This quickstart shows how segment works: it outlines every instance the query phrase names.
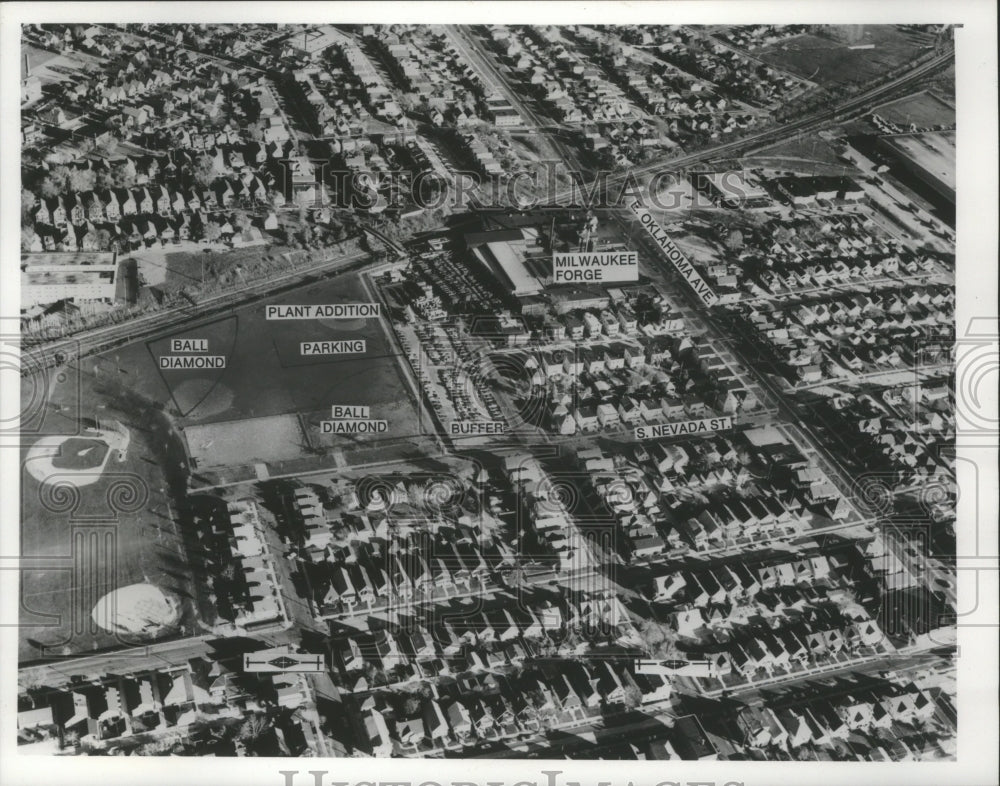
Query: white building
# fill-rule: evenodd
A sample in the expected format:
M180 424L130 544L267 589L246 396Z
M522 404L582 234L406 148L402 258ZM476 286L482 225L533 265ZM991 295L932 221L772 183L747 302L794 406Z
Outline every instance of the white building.
M116 298L119 267L115 253L89 252L72 252L68 253L28 253L21 256L22 283L21 294L21 308L26 309L36 305L43 305L69 299L77 303L92 302L114 303Z

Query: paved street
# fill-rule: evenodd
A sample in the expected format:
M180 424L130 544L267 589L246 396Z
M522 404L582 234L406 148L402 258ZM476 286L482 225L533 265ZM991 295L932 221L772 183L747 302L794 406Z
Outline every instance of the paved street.
M910 346L947 330L955 314L956 50L958 24L620 23L567 4L554 24L419 21L196 23L181 11L169 22L54 21L21 24L21 303L23 408L38 405L59 434L34 439L18 456L32 493L21 498L21 522L33 552L2 568L73 576L66 586L22 584L25 632L51 618L77 621L71 647L23 636L17 723L20 748L81 755L429 757L483 759L777 759L880 760L955 759L957 585L954 392L945 384L957 372L942 339L924 367ZM117 480L84 501L113 509L107 522L80 501L108 466L110 475L152 480L123 530ZM897 475L882 507L862 481L887 466ZM212 689L196 691L171 671L205 668ZM239 672L242 653L275 648L249 676ZM943 478L941 494L925 505L925 478ZM542 173L529 206L516 186ZM298 653L321 654L303 678Z

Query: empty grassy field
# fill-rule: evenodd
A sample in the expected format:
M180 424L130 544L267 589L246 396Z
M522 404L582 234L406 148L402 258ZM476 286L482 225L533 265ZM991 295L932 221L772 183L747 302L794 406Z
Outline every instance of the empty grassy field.
M955 108L928 92L924 91L878 107L872 111L887 121L903 126L908 126L912 123L920 127L925 127L939 125L952 125L955 121Z
M293 415L274 415L257 418L203 424L188 427L185 431L192 462L200 469L206 467L239 465L254 461L261 454L273 460L293 459L304 455L306 442L297 418Z
M925 41L923 36L886 25L855 25L851 26L830 26L824 36L807 34L775 44L756 53L760 59L824 86L863 82L878 76L914 58L924 51ZM871 49L849 48L872 45Z
M221 248L216 245L210 248L192 241L184 241L180 243L139 250L129 255L137 261L139 273L148 285L158 287L168 293L199 285L204 281L219 279L224 281L234 279L238 268L253 265L266 257L278 257L279 251L268 245L231 249Z
M119 366L128 384L145 396L164 405L182 428L245 420L248 433L252 435L254 419L282 415L302 415L308 431L300 441L302 456L314 455L317 451L369 446L419 434L417 404L401 375L397 356L378 318L353 319L267 320L265 314L266 305L305 305L372 302L357 275L346 275L312 285L157 338L127 346L101 359L104 366ZM369 406L371 419L389 421L385 435L320 436L317 423L328 418L333 404ZM207 342L207 355L225 357L225 368L194 370L160 370L159 357L181 354L170 349L175 339L199 339ZM292 458L289 438L269 441L259 434L252 452L245 453L246 460L283 462ZM367 342L364 354L302 355L301 342L355 340ZM236 457L230 449L219 448L213 461L224 455L227 461ZM198 445L212 440L199 438Z
M27 56L31 75L37 76L43 84L48 84L60 82L75 81L78 77L79 73L103 63L105 59L80 51L70 51L60 54L28 45L22 47L22 57ZM23 59L20 71L24 74Z
M789 138L743 160L747 167L761 167L790 170L805 174L842 174L845 166L844 160L839 157L829 142L816 135Z

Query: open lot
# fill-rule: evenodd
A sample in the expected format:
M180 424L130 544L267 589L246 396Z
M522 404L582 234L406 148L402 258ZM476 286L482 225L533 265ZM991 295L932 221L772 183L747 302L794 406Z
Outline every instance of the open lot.
M217 243L210 247L191 241L184 241L180 243L139 250L130 255L137 263L139 273L146 284L171 292L216 279L227 281L235 279L241 267L254 264L269 256L278 256L268 244L244 248L230 249Z
M273 459L292 459L303 455L305 441L297 418L293 415L276 415L256 418L189 426L185 431L192 463L199 468L204 467L237 465L256 460L260 452Z
M844 173L845 163L838 155L830 143L818 135L792 137L744 159L745 166L793 170L800 174L834 174L839 175Z
M822 85L835 85L853 82L862 82L877 77L919 55L927 42L919 35L884 25L855 25L829 28L829 36L803 35L771 46L757 53L761 60ZM871 49L851 48L872 45Z
M266 305L305 305L373 302L357 275L342 276L236 310L227 315L121 349L99 361L105 366L118 364L130 383L143 395L166 406L182 428L226 422L227 436L209 448L198 447L213 440L199 431L186 435L191 452L213 466L287 461L299 457L317 457L324 452L368 447L420 435L417 404L401 375L397 357L378 318L346 319L266 320ZM330 419L330 407L335 404L370 407L370 419L389 421L385 434L322 436L317 423ZM182 354L171 349L176 339L204 340L207 344L205 355L225 357L225 368L160 370L159 357ZM366 341L364 354L302 355L299 345L307 341L344 341L359 339ZM293 438L284 426L277 440L255 431L260 418L301 414L308 431ZM253 439L245 451L239 449L240 440Z
M930 90L939 96L946 102L953 105L955 104L956 80L954 63L946 69L940 72L927 83Z
M38 70L47 63L61 56L58 53L39 48L31 45L26 45L22 47L21 57L27 59L27 64L31 73L37 74ZM26 76L23 59L21 65L22 76Z
M877 107L873 112L889 122L902 126L908 127L911 123L921 127L940 125L951 125L955 123L955 108L930 92L921 92Z
M31 74L38 77L45 84L68 81L78 78L79 72L95 68L95 65L104 62L102 58L83 52L75 51L59 54L29 45L23 47L22 51L27 57Z

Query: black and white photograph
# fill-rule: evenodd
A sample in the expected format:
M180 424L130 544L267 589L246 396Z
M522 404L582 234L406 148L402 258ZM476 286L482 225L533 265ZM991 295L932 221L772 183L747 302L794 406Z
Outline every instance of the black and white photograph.
M529 785L564 786L566 775L540 775L542 762L618 762L607 778L653 783L727 764L705 784L779 782L759 765L823 772L831 763L914 765L915 783L943 782L924 766L996 763L996 485L998 342L996 307L996 10L987 4L930 5L932 20L857 13L850 24L722 3L703 2L673 17L668 3L548 4L540 19L493 4L301 4L309 22L277 4L145 4L22 5L4 22L3 407L4 749L44 774L49 756L68 774L89 757L163 757L151 770L166 780L181 757L224 758L276 786L342 786L371 759L520 761ZM970 52L970 12L993 25L991 51ZM217 761L184 780L226 783L228 764Z

